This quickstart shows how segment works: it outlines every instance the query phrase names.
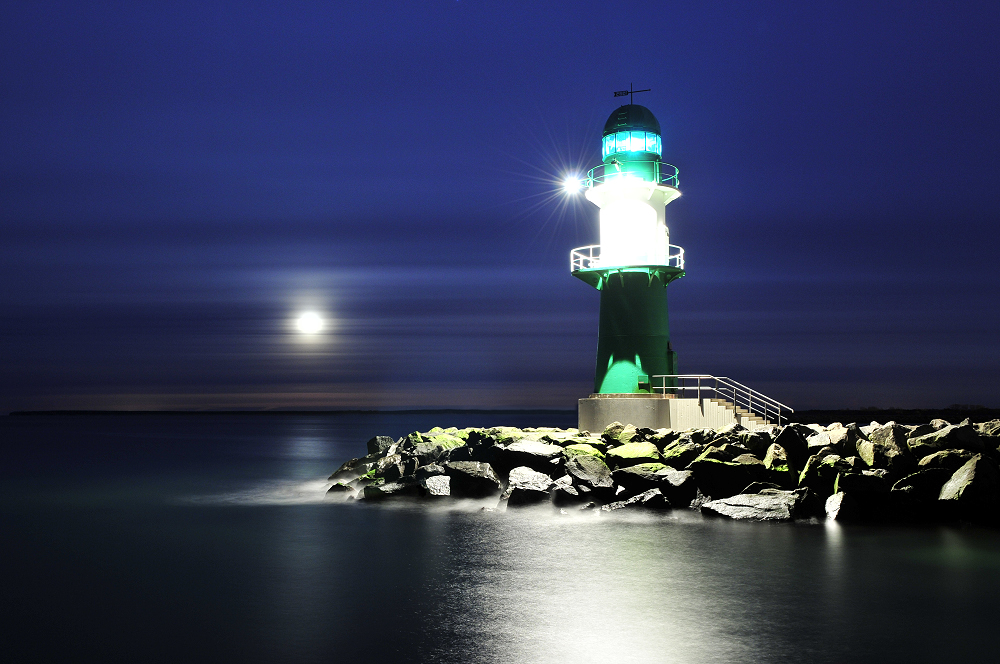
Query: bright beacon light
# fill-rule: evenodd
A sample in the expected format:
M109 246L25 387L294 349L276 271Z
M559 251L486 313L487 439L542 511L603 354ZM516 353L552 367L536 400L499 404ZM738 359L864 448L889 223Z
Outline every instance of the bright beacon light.
M577 177L571 176L564 180L563 186L566 193L573 194L577 193L583 189L583 183Z
M324 327L324 321L319 315L313 312L302 313L296 322L297 329L301 332L307 334L315 334L321 331Z

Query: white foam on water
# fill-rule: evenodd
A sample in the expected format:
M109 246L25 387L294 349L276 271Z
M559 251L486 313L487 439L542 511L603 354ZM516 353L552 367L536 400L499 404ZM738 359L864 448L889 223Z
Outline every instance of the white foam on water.
M215 505L277 505L316 504L324 502L324 498L331 483L324 479L300 481L279 480L267 481L232 491L215 494L189 496L182 502Z

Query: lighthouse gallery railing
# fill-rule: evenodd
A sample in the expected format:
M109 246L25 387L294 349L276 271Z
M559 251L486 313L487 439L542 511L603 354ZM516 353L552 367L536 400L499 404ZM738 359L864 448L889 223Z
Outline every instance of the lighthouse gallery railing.
M591 245L571 250L571 272L588 269L620 267L619 266L602 264L600 259L601 245ZM684 250L678 245L668 245L668 255L663 265L684 269Z
M780 427L783 418L787 421L787 414L795 412L792 408L727 377L719 377L708 375L655 375L650 377L651 390L663 395L696 392L700 405L704 394L714 394L762 418L769 424L774 418Z
M615 160L609 163L600 165L590 169L582 183L584 187L589 188L618 179L635 178L652 182L656 184L677 188L679 187L679 170L674 166L665 162L648 160L620 161Z

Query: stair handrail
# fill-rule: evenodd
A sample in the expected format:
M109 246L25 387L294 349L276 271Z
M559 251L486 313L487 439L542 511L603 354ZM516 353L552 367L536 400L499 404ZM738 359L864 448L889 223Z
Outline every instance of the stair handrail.
M778 425L781 426L783 410L794 414L794 409L764 394L728 377L702 374L677 374L675 375L658 375L650 376L650 388L666 396L668 390L697 390L699 405L703 404L702 390L731 398L734 407L745 407L751 414L763 417L767 424L772 416L776 416ZM683 380L697 380L697 385L667 385L667 379ZM714 385L703 385L702 380L713 381ZM661 385L654 385L655 379L660 379Z

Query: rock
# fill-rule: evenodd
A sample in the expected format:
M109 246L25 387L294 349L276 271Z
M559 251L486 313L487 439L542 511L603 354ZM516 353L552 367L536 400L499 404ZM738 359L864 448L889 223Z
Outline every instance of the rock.
M942 487L939 494L939 501L955 501L966 504L970 503L980 506L993 506L1000 497L1000 474L993 462L981 455L975 455L956 471L952 475Z
M548 444L536 441L522 440L511 444L497 452L494 466L498 472L503 473L515 467L525 466L548 475L557 470L563 461L563 448L557 445Z
M744 432L748 432L749 430L741 424L734 422L715 429L715 433L719 436L734 437Z
M663 452L661 462L676 469L681 470L685 469L700 456L704 449L703 445L692 443L680 443L675 445L666 447Z
M876 466L879 467L880 460L884 459L885 466L890 472L890 477L898 479L917 470L917 461L910 451L907 444L908 432L906 428L894 422L890 422L873 430L867 435L877 450L875 454Z
M440 460L443 461L448 459L448 453L453 449L465 446L465 441L451 434L435 434L425 441L414 444L412 453L418 460L421 465L428 465Z
M660 509L667 509L671 506L668 500L664 497L658 488L654 488L624 500L613 502L600 507L602 511L608 512L631 508Z
M854 422L837 428L832 427L828 432L832 444L843 457L854 456L858 451L858 445L863 442L868 441L867 437Z
M436 464L430 464L430 465L418 467L414 474L418 481L434 475L442 475L446 473L445 469L443 466Z
M834 447L830 435L825 431L820 432L817 432L807 438L807 442L809 454L810 456L814 456L819 449L826 447Z
M975 428L968 424L948 425L924 435L909 438L907 444L910 450L918 459L938 451L945 449L964 449L976 453L985 451L985 446Z
M444 471L450 478L450 494L457 498L485 498L500 495L502 486L500 480L489 463L474 461L449 461L443 465Z
M885 471L862 470L862 471L839 472L834 484L834 493L846 492L851 495L864 494L888 494L892 486L885 480Z
M345 483L338 482L334 484L326 491L326 498L333 499L346 500L355 496L357 492L355 488Z
M419 481L419 484L424 490L422 495L432 497L446 497L451 495L450 490L450 482L451 478L447 475L431 475Z
M609 450L606 457L608 464L613 468L617 468L635 465L645 463L653 463L661 461L661 457L655 445L648 442L638 442L634 443L627 443Z
M975 455L965 450L942 450L923 457L918 463L918 469L929 468L945 468L952 472L956 471Z
M587 500L590 495L590 490L580 490L584 487L579 488L573 485L571 476L567 474L553 482L551 494L553 504L557 506L561 506L578 504Z
M677 506L688 505L695 497L697 493L697 485L692 471L686 470L679 470L666 466L655 473L660 479L659 487L661 492L671 504Z
M730 447L724 444L720 446L712 445L705 447L699 456L694 460L697 461L706 459L710 459L718 461L731 462L737 455L732 453L732 451L725 448Z
M803 425L793 423L785 426L774 439L774 443L784 448L791 466L797 470L803 468L810 454L807 440L808 436L814 435L813 430Z
M413 474L417 468L418 463L415 458L405 458L397 453L380 458L372 467L374 476L378 477L382 477L388 482L395 482L401 477Z
M536 504L546 502L550 499L550 490L553 486L553 481L548 475L536 471L526 466L521 466L510 470L507 487L501 497L501 501L505 501L508 506L519 506Z
M652 436L649 436L647 442L653 442L661 451L668 446L676 442L681 437L681 432L680 432L665 428L656 430Z
M390 447L396 443L393 438L386 436L376 436L368 440L366 444L369 455L380 455L385 454Z
M762 481L766 479L766 468L758 461L759 465L755 465L721 461L708 458L696 460L689 468L693 472L698 489L704 494L714 499L725 498L742 493L743 489L755 481Z
M576 454L587 454L603 459L605 458L605 454L595 447L587 443L575 443L566 446L563 450L563 454L568 458Z
M763 464L768 471L768 476L771 481L783 487L790 488L795 488L798 483L798 474L793 466L787 458L786 450L775 441L767 450L763 460Z
M902 493L907 495L917 502L931 502L937 500L943 486L952 476L951 471L943 468L929 468L909 475L897 481L891 488L893 493Z
M566 460L565 471L576 479L576 484L587 486L593 490L606 493L613 488L614 484L610 470L602 459L590 455L577 455Z
M608 425L603 432L602 436L605 440L609 440L617 442L618 437L624 429L624 425L617 421Z
M779 490L785 490L781 486L768 482L753 482L744 489L742 493L745 494L756 494L768 489Z
M788 521L796 518L798 509L807 494L806 488L789 491L775 489L765 489L761 493L751 494L741 494L705 503L701 507L702 514L739 520L774 521Z
M763 459L772 443L771 437L765 433L760 431L745 431L740 433L736 438L737 444L744 448L749 450L753 455L759 459Z
M995 419L987 422L976 424L974 426L981 436L996 437L1000 437L1000 419ZM994 443L993 448L997 447Z
M342 481L349 482L363 475L369 471L377 460L377 457L367 456L365 457L350 459L339 467L328 479L331 481Z
M660 463L645 463L617 469L611 474L615 483L625 488L628 495L633 495L658 487L663 478L656 473L668 467Z
M815 455L810 457L800 475L799 480L799 487L804 486L821 499L834 493L834 486L837 476L841 472L850 472L853 468L850 462L835 454L822 457Z
M418 482L388 482L381 484L371 484L363 488L363 496L366 501L376 501L385 500L391 498L412 498L420 496L422 488Z
M829 496L826 501L825 506L825 512L828 519L830 520L851 522L860 520L860 511L856 500L842 491Z
M943 429L951 425L945 420L941 419L934 419L929 423L931 427L937 430Z

